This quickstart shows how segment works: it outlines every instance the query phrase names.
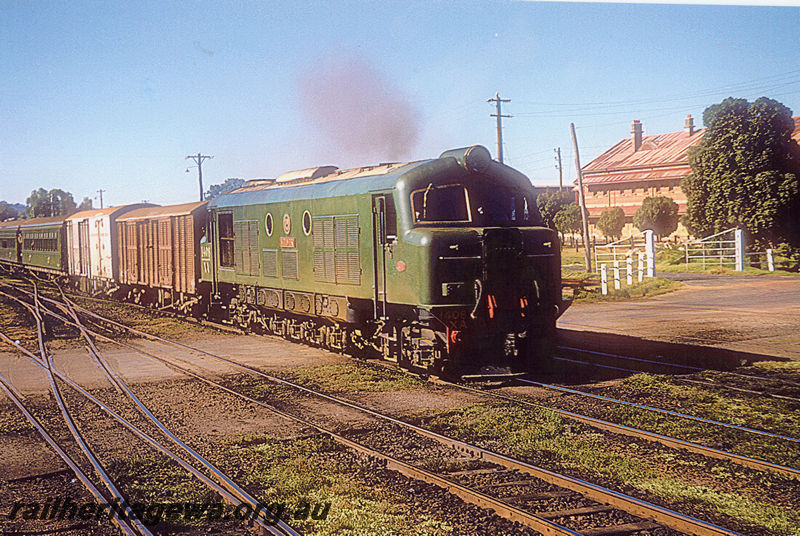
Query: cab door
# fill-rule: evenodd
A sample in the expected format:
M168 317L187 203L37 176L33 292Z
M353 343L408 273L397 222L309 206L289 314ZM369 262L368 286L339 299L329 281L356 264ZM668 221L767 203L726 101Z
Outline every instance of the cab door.
M390 299L387 288L387 264L391 245L395 242L397 233L396 214L392 194L374 194L372 198L373 259L374 289L374 309L375 319L388 316L387 310Z
M386 258L387 254L386 198L385 194L372 195L372 225L373 235L372 239L373 263L374 315L376 319L387 316L388 297L386 292L387 282Z

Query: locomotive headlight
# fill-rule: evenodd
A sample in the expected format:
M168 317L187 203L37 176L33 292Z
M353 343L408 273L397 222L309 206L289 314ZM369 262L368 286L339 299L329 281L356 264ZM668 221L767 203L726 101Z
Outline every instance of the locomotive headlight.
M492 162L491 154L486 148L480 145L449 150L441 153L440 158L446 158L451 157L456 159L460 165L464 167L467 171L474 173L481 173L487 170Z

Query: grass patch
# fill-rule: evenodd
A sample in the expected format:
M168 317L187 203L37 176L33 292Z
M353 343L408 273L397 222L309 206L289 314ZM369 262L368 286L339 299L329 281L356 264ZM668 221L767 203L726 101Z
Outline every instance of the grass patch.
M788 535L800 535L800 517L797 512L760 501L755 490L733 494L682 480L679 474L665 475L665 469L651 453L637 453L637 444L629 444L622 447L609 445L602 434L592 432L591 428L566 422L560 417L544 409L533 410L520 408L509 404L476 404L453 410L426 412L426 419L433 428L466 440L472 440L511 456L534 459L540 464L557 466L604 477L654 493L673 503L690 504L694 507L727 515L746 525L765 527L771 534Z
M156 506L175 503L204 504L218 503L221 499L212 491L175 463L163 457L150 456L115 460L107 469L110 476L118 483L128 502L136 510L137 503L145 506L141 519L146 525L157 526L159 531L172 532L182 528L203 526L209 523L204 519L186 519L179 515L170 520L164 519L164 510Z
M641 483L641 488L651 492L657 495L669 497L688 506L698 505L707 507L750 524L767 528L773 534L792 536L800 535L800 519L795 512L790 512L780 507L768 504L737 494L719 491L709 487L689 484L677 479L664 477L662 478L651 478Z
M237 465L250 468L245 476L247 484L258 488L257 499L266 504L281 502L291 506L303 503L320 504L330 503L329 513L324 520L287 520L289 524L308 535L328 536L332 535L359 536L366 534L446 536L452 533L453 528L429 517L413 515L404 504L404 500L388 490L367 484L353 477L352 470L342 466L330 453L339 447L328 438L316 437L281 441L265 436L250 436L233 447L232 454L238 458Z
M738 396L702 386L688 385L665 375L657 375L642 373L625 378L619 385L618 390L624 400L651 402L663 407L665 400L667 409L691 408L692 415L721 421L736 425L767 430L785 435L796 435L800 427L800 417L796 410L796 406L793 402L760 396Z
M187 320L183 318L166 316L155 311L151 311L145 308L129 305L121 302L117 303L96 300L80 297L73 297L75 303L99 315L110 319L129 327L137 329L156 336L167 338L176 338L188 335L218 333L216 330ZM126 332L121 336L128 336Z
M369 367L356 363L347 363L345 364L336 364L301 367L286 371L283 375L286 379L299 382L309 386L331 392L350 391L382 392L415 390L422 386L422 382L418 379L407 374L387 368Z
M636 283L632 286L628 286L623 282L621 287L618 291L613 288L613 280L609 280L608 295L602 295L600 288L583 290L581 289L576 290L573 300L577 303L584 303L605 302L622 301L648 298L678 290L683 285L679 282L673 281L663 278L656 277L654 278L646 278L640 283Z

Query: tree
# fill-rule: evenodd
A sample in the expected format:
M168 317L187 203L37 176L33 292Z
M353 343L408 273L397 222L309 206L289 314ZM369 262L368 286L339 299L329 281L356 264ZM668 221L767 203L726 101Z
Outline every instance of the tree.
M581 208L575 203L564 206L559 212L555 214L554 219L555 228L564 236L571 233L581 232L582 227Z
M567 191L558 190L546 191L539 194L536 199L536 202L545 225L551 228L557 228L555 224L555 216L566 206L570 204L574 204L574 195Z
M211 185L205 195L205 200L211 200L219 196L230 192L242 186L245 181L239 178L227 178L224 183L220 184Z
M684 222L690 232L697 236L708 236L732 227L743 227L759 245L768 246L784 242L800 246L800 164L798 157L800 150L791 138L794 127L791 110L775 100L763 97L751 103L744 99L729 98L707 108L702 117L708 128L701 142L689 152L689 161L692 171L680 184L688 199Z
M634 215L633 221L635 226L642 231L649 229L653 230L657 237L667 236L674 232L677 228L678 222L678 206L671 198L663 196L646 197L641 206Z
M90 210L93 208L93 204L92 199L88 197L84 197L80 204L77 207L76 211Z
M619 207L608 209L602 211L598 220L597 225L598 229L607 237L612 238L619 238L625 223L625 217L623 209Z
M5 202L0 201L0 221L4 221L13 219L17 217L18 213L16 209L10 205Z
M53 189L46 191L43 187L33 191L26 201L25 217L29 218L57 216L67 216L75 212L76 206L72 194L59 189Z

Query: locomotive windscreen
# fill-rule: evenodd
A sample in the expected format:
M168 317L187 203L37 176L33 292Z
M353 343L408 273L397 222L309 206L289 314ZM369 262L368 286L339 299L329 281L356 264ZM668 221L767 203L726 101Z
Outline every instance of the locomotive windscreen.
M504 186L474 185L467 187L461 184L435 185L431 183L426 188L415 190L411 195L415 223L421 224L440 223L469 223L483 227L523 226L541 225L541 219L531 195L518 189Z
M436 185L430 183L426 188L414 191L411 195L415 222L420 223L451 222L471 222L469 204L469 199L466 187L460 184Z

